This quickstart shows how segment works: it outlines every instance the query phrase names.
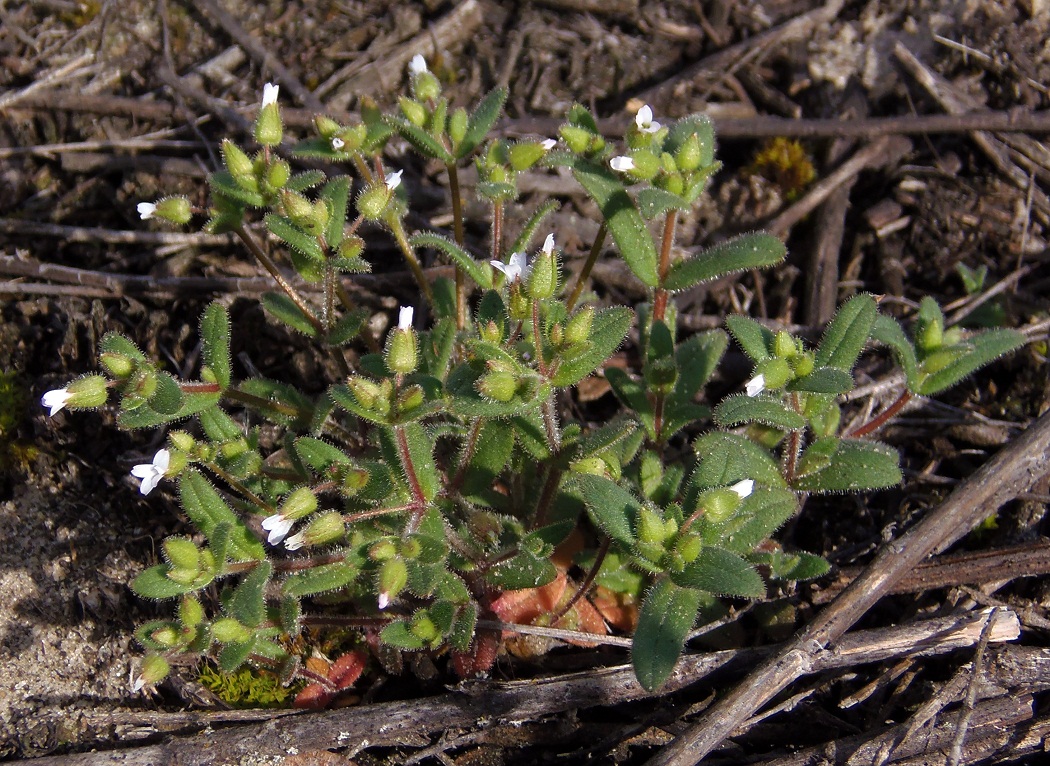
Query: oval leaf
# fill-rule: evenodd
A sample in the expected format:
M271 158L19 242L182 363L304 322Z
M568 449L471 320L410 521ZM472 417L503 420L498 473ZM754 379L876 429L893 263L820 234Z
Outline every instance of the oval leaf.
M632 663L636 677L643 688L651 692L661 686L671 674L683 648L685 640L694 623L703 595L701 591L690 588L683 588L666 579L656 584L646 595L639 617L638 625L632 643Z

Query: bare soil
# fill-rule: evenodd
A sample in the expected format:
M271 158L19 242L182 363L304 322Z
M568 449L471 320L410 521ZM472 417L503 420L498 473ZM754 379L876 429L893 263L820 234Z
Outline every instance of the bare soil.
M903 452L908 481L891 493L813 501L779 537L788 546L823 552L837 569L826 581L780 593L722 634L722 640L758 645L785 639L819 611L822 597L870 561L881 544L914 523L1050 407L1046 354L1050 156L1041 140L1050 129L1050 7L1043 1L880 0L836 3L593 0L262 3L119 0L36 0L0 9L0 557L0 760L105 750L237 723L235 715L187 717L184 712L217 709L187 667L152 696L132 693L129 681L140 653L131 635L135 624L168 608L140 601L126 584L156 558L159 541L184 527L170 490L142 499L127 471L155 453L161 434L118 432L112 412L45 414L39 395L93 369L101 335L119 329L176 371L195 369L199 312L217 296L232 305L238 362L316 390L334 371L263 317L241 279L262 276L248 255L221 241L189 237L163 241L135 214L135 203L178 191L201 201L220 138L241 133L264 82L280 79L290 129L304 134L314 96L336 117L354 112L364 96L392 105L411 54L424 52L455 104L468 105L498 83L510 88L504 134L553 135L569 104L590 105L614 136L641 104L650 103L659 120L707 111L720 129L722 170L702 208L680 227L680 247L703 246L738 231L767 227L788 239L790 261L773 272L721 281L678 297L686 328L715 327L729 311L742 311L816 334L840 301L862 289L883 296L883 308L904 318L927 293L976 326L991 322L1029 328L1032 344L934 401L920 402L884 435ZM737 674L715 686L705 682L647 705L496 719L441 731L428 727L381 747L328 747L258 758L273 763L398 763L446 738L431 754L446 763L645 762ZM789 688L797 703L729 742L713 758L720 763L841 763L847 737L870 739L888 725L906 723L975 657L971 647L926 660L901 657L806 678ZM947 566L947 583L884 599L860 624L870 629L1001 605L1020 615L1020 646L1048 653L1046 517L1050 488L1043 477L955 549L1008 565L973 580L974 557ZM1045 730L1047 673L1034 670L1002 691L1006 699L1032 698L1029 714L992 722L1004 736L983 750L962 748L959 763L1037 762ZM587 200L553 174L526 190L525 208L549 192L565 199L553 225L573 267L581 264L598 225ZM377 276L355 285L356 295L382 322L413 290L381 237L373 245ZM378 667L362 684L369 701L424 700L454 681L443 669L416 666L397 679ZM387 159L403 168L421 226L448 216L441 174L405 150ZM755 159L770 135L797 136L816 170L813 181L798 183L797 165L757 167ZM637 303L645 294L610 257L595 273L595 290L608 302ZM575 649L544 661L544 673L627 658ZM613 406L600 382L585 390L583 410L597 419ZM878 397L887 372L876 360L857 380ZM983 287L967 297L959 267L988 270ZM500 680L538 672L507 657L496 666ZM737 388L748 372L742 359L715 387ZM922 763L946 762L933 744ZM957 716L957 697L945 698L946 717ZM792 760L792 752L809 747L813 760ZM478 224L469 234L483 244L487 227ZM180 278L218 279L211 287Z

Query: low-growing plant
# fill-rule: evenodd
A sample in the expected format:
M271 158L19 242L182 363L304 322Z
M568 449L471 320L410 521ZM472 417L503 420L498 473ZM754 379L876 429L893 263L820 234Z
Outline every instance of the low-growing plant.
M662 126L641 108L616 153L584 106L572 106L556 140L489 138L507 95L497 87L470 111L451 108L437 80L418 56L410 65L409 90L392 114L364 102L359 123L344 125L319 115L314 136L290 147L290 156L353 170L354 177L295 169L287 158L276 86L266 85L251 150L223 140L224 169L209 176L208 232L232 232L273 277L278 289L261 297L266 312L332 358L343 376L312 397L283 381L233 375L228 311L217 301L201 317L202 365L196 381L174 377L123 335L111 332L101 341L101 375L88 375L42 397L49 410L98 408L116 392L121 428L174 428L152 462L132 469L145 495L163 481L176 481L180 505L199 534L165 539L162 562L136 576L132 588L143 597L177 601L174 617L141 625L136 636L147 651L137 685L160 682L174 655L207 656L226 674L248 665L275 671L285 683L308 678L325 696L324 675L308 672L289 645L302 626L361 629L369 639L405 651L448 652L462 676L489 669L503 637L485 621L510 615L559 628L605 629L585 592L600 589L607 618L633 633L633 664L640 684L654 690L668 677L699 614L711 612L719 595L758 600L766 593L766 578L796 580L820 576L829 566L816 554L783 550L770 538L811 493L860 492L894 486L902 479L896 450L870 437L913 396L934 395L1023 343L1022 334L1005 328L971 335L949 327L933 299L923 299L911 336L866 293L844 303L816 346L742 315L728 316L726 329L683 335L673 294L727 274L777 265L786 256L784 243L767 233L743 234L703 251L672 257L677 220L694 206L718 167L712 122L698 114ZM555 239L540 233L556 202L540 204L519 231L506 231L507 208L518 203L520 174L553 167L568 169L600 211L600 228L581 271L567 281ZM342 279L370 269L361 228L367 222L389 232L415 278L423 304L403 307L381 350ZM396 136L447 170L453 215L452 233L408 231L402 173L386 167L382 150ZM904 370L907 385L896 404L844 433L839 400L853 388L852 368L872 343L889 348ZM603 423L575 421L566 405L574 387L602 367L630 335L638 355L634 369L603 369L621 410ZM601 307L587 299L586 284L607 237L651 297L644 305ZM746 388L710 409L698 401L726 351L730 334L755 366ZM474 253L466 241L460 169L470 161L477 171L476 194L491 210L490 250ZM184 197L139 204L140 215L183 225L199 214ZM454 267L454 278L428 278L420 254L429 248ZM285 257L300 281L287 278L264 237ZM573 561L586 572L578 583L565 576ZM260 439L261 422L277 430L275 441ZM537 588L531 603L507 594ZM571 562L561 555L570 537L577 546Z

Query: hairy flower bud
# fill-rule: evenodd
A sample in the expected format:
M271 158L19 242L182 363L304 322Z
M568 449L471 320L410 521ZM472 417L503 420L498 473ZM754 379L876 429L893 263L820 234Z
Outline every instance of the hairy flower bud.
M541 250L531 267L528 283L528 294L534 300L541 300L552 297L556 292L558 284L558 266L557 259L553 251Z
M180 196L170 196L157 201L154 216L168 221L175 224L182 225L189 223L192 217L192 211L190 203L186 197Z
M402 113L408 121L421 128L427 121L427 110L419 101L402 96L399 99L399 106Z
M486 373L478 380L476 386L479 393L484 397L500 402L509 402L514 396L517 390L517 380L510 371L495 370Z
M380 568L377 580L377 589L379 593L379 600L378 604L380 609L385 609L393 599L397 597L407 584L408 576L407 566L403 560L395 557L385 560Z
M461 107L453 111L449 119L448 131L449 136L456 145L462 142L465 137L469 122L468 112Z
M254 180L254 165L250 157L233 142L227 138L222 141L221 148L226 168L239 185L246 178Z
M269 102L264 98L264 103L255 124L255 139L261 146L273 147L279 145L283 138L283 128L279 108L276 101Z

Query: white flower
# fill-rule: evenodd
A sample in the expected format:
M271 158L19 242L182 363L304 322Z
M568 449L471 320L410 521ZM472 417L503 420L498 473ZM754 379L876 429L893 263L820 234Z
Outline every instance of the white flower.
M306 531L304 530L288 538L283 542L287 550L294 551L300 549L304 544Z
M557 142L554 138L548 138L541 142L541 145L544 150L549 151L553 149L556 146Z
M490 261L491 265L497 270L504 274L508 282L512 282L523 279L527 275L528 271L526 255L523 251L512 254L509 265L497 260Z
M338 151L342 149L345 145L345 141L337 136L333 136L330 142L331 147L334 151Z
M141 220L147 220L153 217L157 208L156 204L148 202L141 202L137 204L136 208Z
M419 75L428 71L426 62L424 58L421 54L417 54L412 57L409 63L408 67L410 75L414 77Z
M750 479L746 479L738 482L730 487L730 490L737 494L742 499L747 497L752 493L754 486L754 481Z
M380 592L378 599L378 606L379 610L384 610L389 606L390 602L389 594L385 592Z
M65 388L53 390L47 392L42 396L41 401L42 406L50 409L49 416L53 416L65 407L73 395Z
M644 133L653 134L660 130L661 123L653 121L653 113L650 105L643 105L636 114L635 121L638 130Z
M550 254L552 253L555 245L555 241L553 233L548 234L541 249L543 253Z
M398 329L407 331L412 328L414 309L412 306L402 306L399 310L399 314Z
M265 107L271 104L276 104L279 92L279 85L271 83L266 83L264 86L262 98L262 107Z
M282 513L276 513L264 519L261 524L263 529L269 532L267 540L271 545L278 545L287 535L296 520L287 518Z
M634 169L635 166L632 158L627 156L619 156L611 158L610 165L613 170L620 172L625 172Z
M765 379L763 374L759 374L747 382L745 389L747 396L754 397L760 394L765 388Z
M390 191L395 190L400 185L403 172L403 170L398 170L398 171L387 174L384 180L385 184Z
M131 471L131 475L141 480L140 491L141 495L147 495L157 486L168 470L170 463L170 452L166 449L161 449L156 453L151 464L139 464L134 466Z

